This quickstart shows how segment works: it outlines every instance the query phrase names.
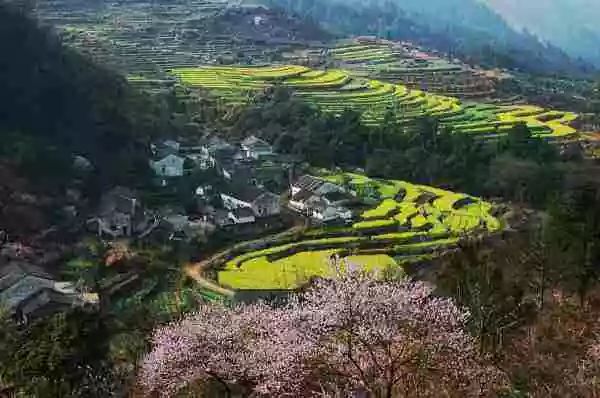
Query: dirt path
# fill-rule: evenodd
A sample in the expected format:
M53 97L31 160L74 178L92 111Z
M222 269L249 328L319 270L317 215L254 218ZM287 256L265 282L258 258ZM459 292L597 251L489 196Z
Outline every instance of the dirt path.
M222 295L226 297L232 298L236 292L226 289L211 281L205 278L203 275L204 270L207 268L203 261L200 263L193 263L186 266L185 269L186 275L195 281L200 287L208 290Z
M252 241L239 243L231 247L221 251L210 257L209 258L199 262L187 264L184 269L187 276L194 280L201 287L230 298L234 296L235 292L232 290L225 288L210 280L204 277L204 272L211 268L216 263L220 263L225 258L234 250L253 243L254 242L268 240L276 240L287 235L293 234L302 230L305 227L299 226L295 226L281 233Z

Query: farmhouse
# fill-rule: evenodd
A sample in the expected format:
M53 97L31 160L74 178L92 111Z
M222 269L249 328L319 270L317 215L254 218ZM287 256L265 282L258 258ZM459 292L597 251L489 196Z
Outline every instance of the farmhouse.
M343 206L338 206L330 204L327 200L322 197L316 196L311 196L305 203L305 211L307 215L317 221L326 222L330 222L340 220L346 221L352 219L352 212Z
M214 231L214 225L208 221L206 217L203 217L195 219L190 218L189 216L178 213L173 213L171 214L166 214L162 217L159 225L153 232L153 237L158 237L163 240L174 241L189 241L200 236L205 236Z
M99 237L107 236L113 239L121 237L130 237L136 234L144 233L153 226L152 219L141 205L141 202L136 193L127 188L121 187L117 187L106 193L102 198L97 216L88 220L87 225L97 233Z
M340 220L348 221L352 219L352 212L344 206L355 200L353 196L346 192L343 187L309 175L304 175L291 185L291 196L287 206L293 210L320 222L330 222Z
M246 158L250 158L259 159L260 157L272 155L273 151L272 147L265 141L253 135L243 140L240 145L242 153Z
M98 296L94 294L82 294L76 291L75 286L68 282L58 282L40 268L24 262L11 262L0 267L0 304L12 315L22 322L27 322L34 318L51 314L78 306L95 305L98 301Z
M239 184L232 184L220 194L222 200L225 207L229 210L234 210L240 208L247 208L251 209L255 217L261 218L273 216L280 214L280 201L278 196L270 192L251 185Z
M251 224L256 222L256 218L252 209L248 207L241 207L230 210L226 209L215 209L212 215L212 220L214 220L214 224L219 227L226 227L236 225L242 225Z
M154 171L157 176L165 178L180 177L184 175L184 166L185 158L175 154L170 154L159 160L155 161L150 160L150 166Z
M314 194L324 194L330 192L344 192L344 188L340 186L326 181L317 177L309 175L303 175L294 182L292 183L290 188L292 197L302 191L305 191Z
M229 219L235 224L245 224L254 223L256 220L254 212L251 208L247 207L241 207L231 210L228 214Z

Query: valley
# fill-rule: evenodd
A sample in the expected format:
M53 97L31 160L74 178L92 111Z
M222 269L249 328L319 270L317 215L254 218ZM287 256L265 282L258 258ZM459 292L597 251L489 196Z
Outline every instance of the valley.
M53 0L39 5L34 11L42 23L55 25L66 44L123 74L132 86L155 95L171 92L191 110L198 105L198 98L209 95L220 109L243 109L265 93L280 87L290 90L292 96L336 118L348 111L359 113L362 125L374 129L390 126L406 134L418 134L423 118L435 119L445 131L488 142L500 141L520 125L525 125L533 136L551 142L577 142L581 137L579 114L526 104L521 97L498 97L495 87L501 80L512 78L507 70L482 68L433 50L429 51L412 43L366 37L340 38L280 9L223 0L197 0L150 4L142 1L108 4ZM310 226L276 239L265 238L266 245L251 243L252 250L237 247L218 261L202 267L212 278L203 294L220 296L222 288L229 289L228 297L238 290L280 291L300 288L318 276L327 276L333 258L359 264L366 268L402 269L403 264L422 263L451 249L464 236L498 233L505 223L497 218L492 204L477 198L431 187L393 180L371 179L364 175L349 173L314 177L338 185L338 191L350 196L349 216L332 218L346 224L316 228ZM292 184L292 194L281 188L282 204L310 219L312 215L289 204L294 203ZM195 145L206 145L205 137L195 137ZM230 158L222 159L211 153L220 162L231 162Z
M430 397L590 397L598 395L600 315L600 84L592 65L511 26L479 0L402 0L172 0L56 0L25 2L0 0L0 49L13 55L0 60L0 137L0 287L0 396L63 397L326 397L413 398Z

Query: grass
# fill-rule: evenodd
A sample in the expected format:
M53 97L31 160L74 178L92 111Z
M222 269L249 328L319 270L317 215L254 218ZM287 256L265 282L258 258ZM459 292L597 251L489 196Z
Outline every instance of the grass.
M242 290L293 290L305 284L313 277L327 277L332 276L331 256L336 254L337 250L328 250L324 251L302 252L270 263L266 257L260 257L244 262L243 266L235 270L226 270L218 272L218 280L220 284L233 289ZM397 265L393 258L387 255L353 255L345 258L347 264L360 266L366 270L383 270Z
M235 289L262 290L290 290L295 289L308 281L310 277L331 275L330 264L330 257L337 251L329 250L326 251L302 252L271 263L264 256L255 258L244 262L241 267L233 270L229 269L218 272L218 282L227 287Z
M387 219L382 220L364 221L353 224L353 228L359 230L363 229L380 228L385 227L392 226L396 224L396 221L388 219Z
M386 199L375 208L366 211L360 216L364 219L379 218L387 216L387 215L398 207L398 203L392 199Z

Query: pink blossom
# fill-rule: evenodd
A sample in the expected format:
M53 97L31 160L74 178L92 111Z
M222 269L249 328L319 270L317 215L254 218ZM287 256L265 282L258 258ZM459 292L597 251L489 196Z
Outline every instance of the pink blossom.
M212 378L226 385L242 387L261 396L291 397L308 396L372 396L385 397L408 396L421 397L446 395L471 396L491 395L504 378L500 372L488 366L478 357L473 339L464 331L468 314L457 308L451 300L433 296L430 287L424 283L408 281L382 282L362 272L341 273L332 280L318 280L308 292L290 299L287 305L275 308L263 303L230 307L218 305L202 305L196 313L177 323L157 329L152 340L153 348L143 361L139 380L146 390L169 396L185 385L202 378Z

